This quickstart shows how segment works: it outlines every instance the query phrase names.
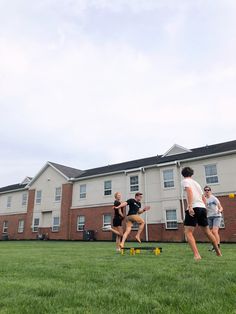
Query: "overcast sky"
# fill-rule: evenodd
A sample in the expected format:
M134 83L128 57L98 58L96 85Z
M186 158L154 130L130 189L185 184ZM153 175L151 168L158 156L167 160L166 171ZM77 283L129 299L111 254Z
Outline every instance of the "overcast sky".
M190 148L236 139L236 0L59 0L0 0L0 152L0 186L19 182L27 175L34 176L48 160L83 169L165 153L174 143Z

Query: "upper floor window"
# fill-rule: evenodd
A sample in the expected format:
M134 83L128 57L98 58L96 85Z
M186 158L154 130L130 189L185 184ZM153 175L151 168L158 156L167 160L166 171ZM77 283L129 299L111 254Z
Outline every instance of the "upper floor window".
M177 214L177 213L176 209L172 209L170 210L166 210L166 229L178 229Z
M36 192L36 204L40 205L42 200L42 192L43 191L39 190L37 191Z
M130 179L130 190L131 192L135 192L139 191L139 176L131 176Z
M54 218L53 216L53 222L52 231L57 232L55 231L59 231L60 223L60 217L59 216L55 216Z
M3 224L3 231L1 232L5 233L8 233L8 221L4 221Z
M217 171L217 167L216 164L211 164L213 165L206 165L205 168L206 183L209 184L215 184L219 182L218 177Z
M12 198L12 196L8 196L7 199L7 208L11 208Z
M62 191L61 187L57 187L55 190L55 202L60 202L61 201L61 197Z
M22 220L19 220L18 225L18 233L23 233L24 231L24 220L20 219Z
M27 193L23 193L22 196L22 207L25 207L27 204L28 198L28 194Z
M107 196L112 194L112 181L110 180L106 181L104 183L104 195Z
M85 216L81 215L79 217L78 215L77 222L77 231L84 231L85 227Z
M86 184L82 184L84 185L80 185L80 198L82 199L86 198L86 191L87 189Z
M173 188L175 186L174 181L174 173L173 169L168 169L170 170L164 170L163 172L164 188Z

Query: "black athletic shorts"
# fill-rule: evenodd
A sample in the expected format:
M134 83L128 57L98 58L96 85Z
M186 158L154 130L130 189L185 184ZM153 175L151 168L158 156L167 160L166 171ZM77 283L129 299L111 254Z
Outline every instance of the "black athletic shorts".
M118 217L115 217L113 220L113 226L116 227L122 226L122 219Z
M194 216L190 216L188 209L185 213L185 219L184 224L185 226L189 226L196 227L197 223L200 226L204 227L208 226L207 211L205 208L193 208L195 215Z

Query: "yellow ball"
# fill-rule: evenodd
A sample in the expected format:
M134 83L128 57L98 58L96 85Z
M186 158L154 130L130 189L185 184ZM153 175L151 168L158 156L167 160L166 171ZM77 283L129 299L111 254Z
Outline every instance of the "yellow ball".
M235 198L235 194L234 193L230 193L229 195L229 199L230 197L231 199Z

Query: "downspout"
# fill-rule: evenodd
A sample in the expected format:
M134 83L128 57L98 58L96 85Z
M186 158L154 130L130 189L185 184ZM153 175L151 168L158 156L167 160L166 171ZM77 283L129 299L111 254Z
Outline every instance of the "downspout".
M180 190L181 188L180 193L182 208L182 214L183 220L184 222L185 214L185 207L184 198L184 194L183 190L181 185ZM181 162L179 161L177 162L176 163L178 169L179 167L179 172L180 186L181 184L181 180L182 176L181 171ZM186 237L184 235L184 241L186 241Z

